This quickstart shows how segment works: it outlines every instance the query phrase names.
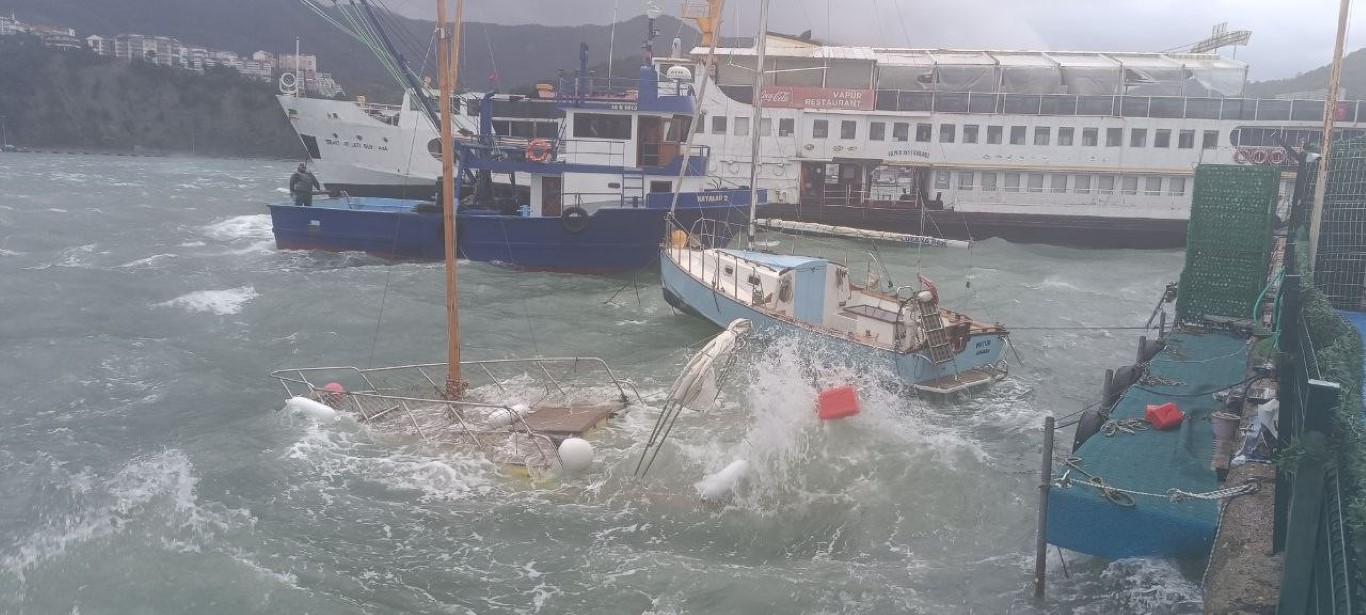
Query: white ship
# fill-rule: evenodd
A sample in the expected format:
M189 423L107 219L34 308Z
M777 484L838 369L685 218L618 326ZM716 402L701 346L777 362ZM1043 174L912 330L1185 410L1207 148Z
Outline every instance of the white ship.
M755 48L716 48L711 70L703 71L707 47L653 60L663 75L671 65L686 65L699 80L708 72L714 79L702 100L702 130L694 142L711 148L710 172L721 186L748 184L750 130L760 130L759 184L773 195L764 215L904 232L920 217L920 206L935 210L929 215L944 235L998 235L1029 240L1061 235L1101 245L1179 246L1188 216L1194 165L1202 163L1286 166L1284 200L1292 194L1294 161L1285 148L1319 143L1324 100L1245 99L1247 64L1213 54L908 49L832 46L770 33L765 71L765 118L759 127L750 126ZM436 134L415 107L377 109L373 104L281 98L329 186L431 186L439 170L426 149ZM555 118L508 102L496 121L501 133L553 138L560 132ZM1336 103L1335 139L1366 135L1366 108L1353 101Z

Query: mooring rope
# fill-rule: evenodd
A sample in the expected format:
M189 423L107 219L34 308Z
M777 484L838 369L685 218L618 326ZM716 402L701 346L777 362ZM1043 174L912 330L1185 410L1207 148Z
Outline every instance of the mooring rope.
M1068 457L1063 460L1063 464L1071 468L1061 477L1054 480L1054 486L1065 489L1077 484L1093 487L1099 490L1104 498L1117 505L1126 508L1136 507L1136 503L1131 496L1135 495L1166 499L1171 502L1178 502L1191 499L1212 500L1219 500L1257 492L1260 487L1260 479L1252 478L1239 485L1206 492L1191 492L1177 488L1170 488L1164 494L1116 487L1105 482L1103 478L1089 472L1081 467L1082 460L1077 457ZM1075 478L1070 476L1072 469L1087 477L1087 479Z

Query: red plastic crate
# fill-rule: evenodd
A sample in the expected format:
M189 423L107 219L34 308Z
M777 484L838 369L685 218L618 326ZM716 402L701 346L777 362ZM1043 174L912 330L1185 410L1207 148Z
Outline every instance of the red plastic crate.
M1184 415L1175 404L1171 402L1167 402L1160 405L1147 405L1145 413L1145 420L1158 430L1166 430L1178 427L1184 418Z
M858 414L860 410L856 391L853 387L845 385L825 390L819 393L817 412L818 416L821 420L834 420L844 418Z

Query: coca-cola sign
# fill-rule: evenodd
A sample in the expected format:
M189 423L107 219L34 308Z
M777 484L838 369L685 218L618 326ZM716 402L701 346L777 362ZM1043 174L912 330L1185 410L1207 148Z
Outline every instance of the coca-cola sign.
M851 110L872 111L875 106L875 91L862 89L809 87L799 86L765 86L761 92L764 106L775 108L787 108L817 110Z

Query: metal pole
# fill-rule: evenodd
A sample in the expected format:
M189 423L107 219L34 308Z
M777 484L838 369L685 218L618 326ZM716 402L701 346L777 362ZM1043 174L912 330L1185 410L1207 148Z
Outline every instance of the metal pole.
M750 187L750 213L747 228L747 247L753 248L756 229L755 220L757 216L757 186L759 159L760 128L762 121L763 98L762 93L764 83L766 51L766 32L768 21L769 0L761 0L760 11L760 26L758 34L756 72L752 98L753 110L753 120L750 128L751 132Z
M1036 555L1034 579L1034 598L1040 598L1044 596L1046 572L1047 546L1047 527L1048 497L1051 485L1052 473L1052 457L1054 441L1055 417L1050 416L1045 418L1044 425L1044 442L1039 489L1040 499L1038 510L1038 522L1036 540Z
M1350 0L1341 0L1334 53L1324 107L1323 132L1321 139L1321 156L1318 162L1316 177L1314 200L1309 229L1309 261L1312 266L1316 263L1324 202L1332 133L1338 102L1338 87L1341 76L1343 54Z

